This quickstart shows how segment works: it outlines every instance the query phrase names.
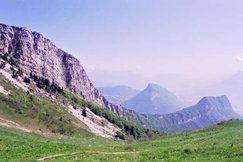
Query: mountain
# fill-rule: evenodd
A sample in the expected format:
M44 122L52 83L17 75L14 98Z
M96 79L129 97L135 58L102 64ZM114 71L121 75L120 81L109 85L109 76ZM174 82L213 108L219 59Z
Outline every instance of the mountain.
M139 91L128 86L122 85L118 85L120 86L106 87L97 87L97 88L107 100L111 102L116 104L120 104L136 95L138 92Z
M22 68L25 72L34 74L40 77L43 77L55 82L60 86L68 89L72 92L89 101L101 106L105 107L110 110L118 114L122 114L123 109L118 106L108 102L94 86L88 77L84 69L78 60L71 55L64 51L58 48L49 40L37 32L33 32L26 28L22 28L0 24L0 33L1 37L0 46L0 54L5 55L12 58L16 60L16 64Z
M133 120L135 121L139 124L144 125L144 127L148 127L157 130L162 130L166 132L173 133L179 132L192 129L198 129L203 128L219 123L219 122L231 119L238 119L242 118L241 116L234 112L230 103L227 97L225 96L221 96L217 97L205 97L200 100L196 105L186 108L183 109L174 113L162 115L148 115L144 114L140 116L140 120Z
M5 115L13 120L22 120L25 125L27 120L38 125L40 121L49 131L71 134L82 124L86 126L93 123L89 128L90 130L97 129L96 124L100 127L107 126L98 132L104 132L110 124L104 124L108 122L113 124L127 134L137 138L142 137L146 132L138 126L128 121L136 123L146 128L151 128L155 130L162 130L174 133L185 130L202 128L221 121L236 117L228 100L226 97L217 98L208 100L205 99L194 106L171 114L163 115L148 115L139 113L133 110L126 109L122 106L114 104L108 101L92 84L78 60L66 52L58 48L49 40L38 33L30 31L29 29L0 24L0 70L1 74L0 81L0 106L1 116ZM157 113L157 105L163 105L163 112L170 111L176 111L177 108L172 109L177 100L175 96L166 90L154 84L149 84L145 90L135 96L135 103L141 104L141 112L147 111L150 107L152 113ZM80 115L80 111L87 108L86 116L94 116L86 120ZM146 101L146 107L142 107L145 105L140 103ZM39 128L35 124L33 127ZM92 120L93 118L97 123Z
M221 95L223 94L227 96L230 100L235 110L241 114L243 114L243 102L242 98L243 94L243 72L240 72L236 74L225 78L220 81L217 82L212 85L206 87L202 90L195 92L195 95L191 95L193 96L197 96L197 97L201 96L210 95Z
M20 121L24 120L36 123L33 127L41 129L42 125L49 133L71 134L84 125L88 131L100 136L114 139L117 138L125 139L126 135L132 136L136 139L145 138L147 131L141 127L123 119L129 114L128 110L120 106L107 101L105 97L95 88L87 76L85 71L76 58L58 48L49 40L45 38L39 33L33 32L28 29L0 24L0 102L0 115L8 119ZM19 114L23 114L22 119L17 118Z
M161 86L151 83L150 83L145 89L132 98L127 101L125 101L123 105L127 108L131 109L138 112L148 114L166 114L174 112L178 110L182 107L180 102L175 95L170 92L166 89L161 87Z

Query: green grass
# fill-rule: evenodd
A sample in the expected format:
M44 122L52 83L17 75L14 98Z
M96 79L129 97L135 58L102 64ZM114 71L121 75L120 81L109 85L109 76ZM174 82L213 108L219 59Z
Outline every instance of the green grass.
M50 131L48 132L58 133L66 135L71 135L79 132L81 126L81 128L85 129L85 125L83 125L75 118L71 115L65 110L67 106L61 106L55 102L54 102L47 97L38 97L34 95L29 94L19 89L17 89L7 81L0 74L0 85L4 87L8 91L12 93L8 96L0 93L0 117L14 121L28 128L36 130L40 129L44 131ZM75 123L79 123L79 127L76 126Z
M46 161L128 161L213 161L243 161L243 120L232 120L206 129L193 132L188 132L166 137L162 139L151 141L130 143L118 142L107 140L90 135L83 135L70 137L70 136L65 137L62 139L57 139L49 137L45 137L35 134L25 133L10 129L0 127L0 161L35 161L36 159L50 155L61 154L65 154L59 157L53 158Z
M30 133L25 133L11 129L7 128L0 127L0 161L29 161L37 159L39 157L48 156L46 155L61 153L70 153L78 151L84 151L88 150L92 147L100 147L105 145L108 146L112 145L113 147L117 145L117 142L112 141L97 137L93 135L84 132L78 135L74 136L69 136L59 139L52 137L41 136L41 135ZM121 143L118 144L121 145ZM88 146L91 145L91 147Z
M62 154L47 160L48 161L131 161L185 161L243 161L243 120L234 120L218 124L218 125L202 130L183 133L171 136L165 136L157 140L140 142L136 141L114 141L98 137L86 131L86 127L78 122L72 115L68 114L65 108L65 104L61 106L47 97L40 97L32 96L22 91L17 89L0 76L0 85L11 92L11 96L0 94L0 117L18 122L23 126L35 130L40 129L56 133L63 134L56 136L44 136L32 133L26 133L8 128L0 127L0 161L35 161L40 158L52 155ZM69 102L68 98L65 102Z

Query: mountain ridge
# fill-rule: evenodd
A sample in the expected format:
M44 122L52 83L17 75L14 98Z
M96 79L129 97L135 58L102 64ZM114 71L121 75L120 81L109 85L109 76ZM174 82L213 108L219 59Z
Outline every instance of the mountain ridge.
M147 128L152 128L156 130L163 130L169 132L175 133L179 131L190 129L196 129L209 125L199 122L194 121L189 125L182 126L178 124L178 120L175 113L164 115L151 115L141 114L135 111L127 109L119 105L114 104L108 101L93 85L79 61L74 57L58 48L49 40L45 38L39 33L33 32L26 28L21 28L10 26L0 24L0 36L1 40L0 45L0 51L1 57L7 57L11 59L11 63L21 67L26 74L30 73L34 74L43 79L47 78L51 81L53 81L61 87L66 88L78 96L95 104L105 108L119 116L125 119L136 123ZM185 119L191 120L197 117L198 111L194 112L181 113L182 125ZM227 120L229 116L218 118L208 124L214 124L223 120ZM219 111L221 110L215 109L218 111L215 113L220 116L215 116L211 114L213 118L221 117ZM212 107L218 107L221 103L213 102ZM228 101L222 106L231 107L232 108ZM152 85L147 86L151 90L157 87ZM206 121L209 117L207 115L205 119ZM202 109L207 109L205 105ZM110 121L116 122L111 118ZM92 103L87 105L92 106ZM231 115L234 116L233 112ZM95 109L94 111L100 108Z
M179 132L192 129L199 129L210 126L211 125L217 124L219 122L231 119L241 119L242 117L233 111L232 107L227 97L228 96L220 96L216 97L208 96L207 97L203 97L198 103L192 106L185 108L174 113L167 114L161 115L150 115L142 114L141 120L136 122L142 122L139 124L150 124L148 125L144 125L144 127L149 127L156 130L162 130L166 132L173 133Z

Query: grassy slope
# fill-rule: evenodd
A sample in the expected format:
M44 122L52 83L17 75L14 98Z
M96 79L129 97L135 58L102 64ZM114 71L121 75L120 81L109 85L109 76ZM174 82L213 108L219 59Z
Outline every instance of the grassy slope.
M67 113L65 109L66 107L56 103L52 101L47 97L37 97L33 95L28 94L19 89L17 89L11 84L0 74L0 85L4 87L7 91L11 92L11 96L7 96L1 93L0 94L0 117L14 121L21 124L23 126L33 130L39 130L46 131L63 134L68 135L72 134L79 133L81 129L79 129L80 127L84 129L87 127L81 123L75 118L71 115ZM76 126L78 122L79 123L79 127Z
M28 128L59 131L63 129L65 134L73 133L70 135L64 135L57 138L40 136L35 134L25 133L6 128L0 127L0 161L26 161L35 160L41 157L56 154L67 154L60 157L50 159L50 161L157 161L186 161L243 161L243 121L232 121L203 130L166 137L164 139L152 141L130 144L126 144L103 139L95 136L82 129L78 129L75 125L75 119L64 111L62 107L58 106L55 102L51 102L48 98L29 98L30 96L23 92L15 88L0 76L0 84L13 94L10 98L4 95L0 94L0 116L15 121ZM10 99L7 102L1 99ZM70 154L76 152L78 153L73 155ZM62 119L59 118L61 114ZM47 115L48 113L52 116Z
M94 136L83 136L83 138L75 137L67 137L60 140L48 137L43 137L38 135L26 133L0 127L0 161L19 161L34 160L48 155L68 153L60 157L58 157L49 159L49 161L243 161L243 120L239 121L234 120L211 127L207 129L170 136L163 139L138 143L127 144L109 141L104 141L100 138L94 138ZM91 143L91 147L87 146ZM73 155L70 153L77 153Z

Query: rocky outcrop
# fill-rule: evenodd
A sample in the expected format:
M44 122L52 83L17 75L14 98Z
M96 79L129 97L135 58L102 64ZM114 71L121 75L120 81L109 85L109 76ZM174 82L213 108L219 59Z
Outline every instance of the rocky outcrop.
M118 114L122 114L122 109L118 106L109 103L93 85L86 74L85 70L80 64L78 60L66 52L58 48L49 40L44 37L39 33L33 32L26 28L21 28L0 24L0 54L4 54L6 53L13 57L17 60L18 64L22 69L28 73L32 72L32 73L52 80L60 86L69 89L69 90L87 100L109 109Z

